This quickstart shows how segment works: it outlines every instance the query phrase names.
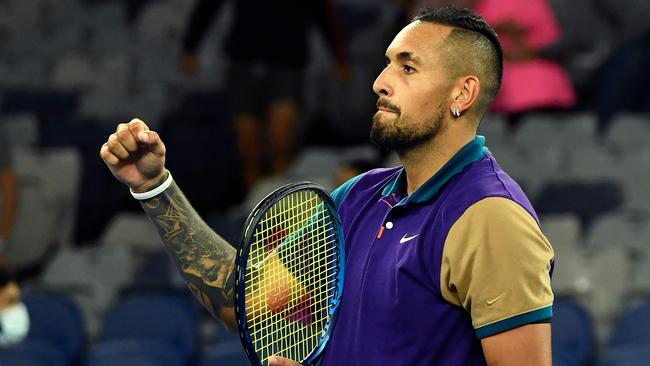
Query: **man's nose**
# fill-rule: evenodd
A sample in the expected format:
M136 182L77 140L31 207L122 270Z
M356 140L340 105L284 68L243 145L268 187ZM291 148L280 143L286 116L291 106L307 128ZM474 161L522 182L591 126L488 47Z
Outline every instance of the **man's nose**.
M389 97L393 95L393 90L389 83L388 76L389 68L387 67L381 72L373 84L373 91L379 96L385 96Z

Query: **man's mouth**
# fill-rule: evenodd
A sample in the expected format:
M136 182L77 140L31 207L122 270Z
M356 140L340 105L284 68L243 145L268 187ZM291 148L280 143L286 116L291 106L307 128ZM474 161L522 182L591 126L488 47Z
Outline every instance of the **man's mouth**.
M399 108L391 103L386 99L381 98L377 101L376 106L378 111L391 113L398 114L400 113Z
M384 112L393 113L397 114L397 112L393 110L383 107L378 107L378 111Z

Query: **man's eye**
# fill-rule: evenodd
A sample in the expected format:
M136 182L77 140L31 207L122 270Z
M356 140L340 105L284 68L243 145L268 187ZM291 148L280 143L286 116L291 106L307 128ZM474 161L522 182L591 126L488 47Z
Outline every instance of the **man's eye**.
M404 71L408 74L411 74L415 72L416 71L413 67L406 65L403 66Z

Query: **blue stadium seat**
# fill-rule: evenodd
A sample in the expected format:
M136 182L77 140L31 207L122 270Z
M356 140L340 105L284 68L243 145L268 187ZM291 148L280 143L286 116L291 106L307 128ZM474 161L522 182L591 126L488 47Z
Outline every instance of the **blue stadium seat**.
M552 333L553 353L553 364L556 365L586 366L592 363L595 352L595 336L593 323L592 319L586 309L570 297L559 297L555 299L553 307Z
M614 181L584 181L552 182L545 184L535 201L534 206L540 215L549 214L574 213L581 219L583 230L588 230L592 222L599 216L618 209L623 203L623 197L622 188Z
M104 320L104 327L102 331L96 348L93 352L93 357L97 356L97 352L121 354L157 355L168 360L170 365L174 365L174 357L160 350L164 349L176 353L183 362L189 362L194 359L198 353L200 343L198 329L198 323L199 313L188 297L165 294L132 294L120 299Z
M202 366L229 365L227 366L249 366L250 362L246 356L242 347L240 347L240 352L221 352L217 350L213 352L208 353L208 355L204 357L199 365Z
M650 298L636 305L625 311L617 322L608 348L605 352L599 366L634 366L647 365L650 358Z
M113 366L117 365L140 366L159 366L161 365L158 359L149 356L141 355L110 354L106 356L98 357L94 357L86 362L85 366Z
M82 358L85 347L85 340L84 325L80 310L74 302L64 295L51 292L28 292L22 297L30 315L30 331L26 339L22 344L10 352L27 355L47 361L46 365L69 365L74 364Z
M0 365L13 366L70 366L76 364L71 362L63 351L47 341L27 339L16 346L0 350Z
M246 355L241 342L239 336L236 332L230 332L220 326L217 336L213 341L213 344L207 353L203 357L199 365L200 366L213 366L217 365L240 366L249 366L250 363Z
M625 346L643 346L650 349L650 299L646 299L645 301L625 311L621 317L617 322L610 344L612 347Z
M139 339L140 340L113 340L101 342L94 347L86 363L86 366L113 366L117 365L134 366L185 366L190 362L173 347L164 341Z
M648 365L648 360L650 360L650 345L638 347L638 346L617 347L607 350L598 366L643 366Z

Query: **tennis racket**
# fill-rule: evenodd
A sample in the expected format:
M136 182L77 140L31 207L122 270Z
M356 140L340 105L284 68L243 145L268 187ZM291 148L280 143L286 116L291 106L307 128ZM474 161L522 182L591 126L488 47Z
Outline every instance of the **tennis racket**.
M273 355L285 357L306 365L312 365L323 351L333 328L342 293L344 272L344 245L340 221L332 200L320 185L308 182L299 182L280 187L265 198L253 209L246 222L242 239L242 244L237 256L235 307L240 337L248 357L253 365L268 365L268 358Z

